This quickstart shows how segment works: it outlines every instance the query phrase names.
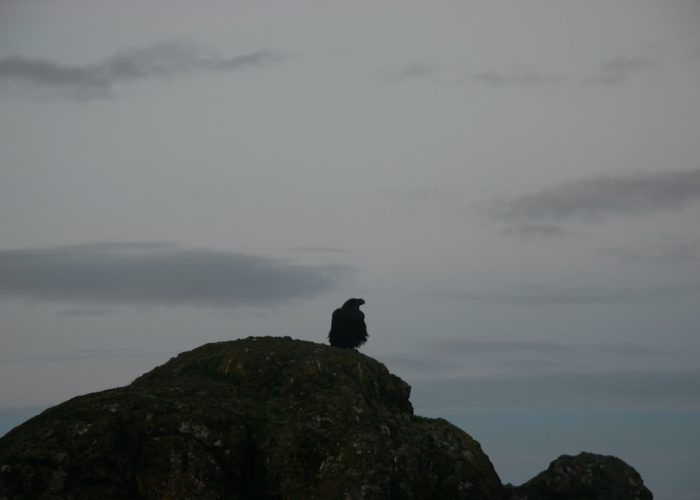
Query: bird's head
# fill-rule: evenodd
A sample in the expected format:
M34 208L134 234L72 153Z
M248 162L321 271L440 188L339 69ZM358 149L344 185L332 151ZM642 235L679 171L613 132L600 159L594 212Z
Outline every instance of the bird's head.
M364 299L360 298L350 298L343 304L343 308L345 309L354 308L358 308L365 303Z

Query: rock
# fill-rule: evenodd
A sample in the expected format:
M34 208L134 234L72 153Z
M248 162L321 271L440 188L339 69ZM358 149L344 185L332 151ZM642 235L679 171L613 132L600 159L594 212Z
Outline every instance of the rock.
M584 452L574 456L562 455L550 464L547 469L519 487L509 487L512 500L649 500L653 498L652 493L645 487L641 477L635 469L616 457L600 455Z
M502 499L506 493L488 458L474 439L445 420L416 417L409 401L410 387L378 362L358 352L287 338L264 337L209 344L182 354L141 377L128 386L77 397L43 412L0 439L0 500L35 498L60 499L218 499L222 498L313 499L376 499L399 498Z
M586 453L557 458L548 469L519 487L503 487L489 459L475 440L444 420L416 417L409 401L410 387L380 363L356 351L285 338L252 338L211 344L181 354L124 387L77 397L44 412L0 438L0 500L39 499L294 499L385 499L576 500L645 500L653 498L635 470L617 458Z

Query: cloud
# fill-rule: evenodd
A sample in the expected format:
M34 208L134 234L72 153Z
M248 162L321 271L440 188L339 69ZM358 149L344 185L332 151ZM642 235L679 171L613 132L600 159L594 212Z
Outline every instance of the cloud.
M437 360L424 357L410 357L390 354L377 357L385 364L389 367L390 371L398 373L410 373L414 374L418 373L422 375L443 373L460 367L459 363L452 361L448 361L444 359Z
M519 289L502 292L454 291L432 291L431 295L443 298L479 302L490 304L511 305L594 305L631 304L649 304L663 301L668 302L700 296L700 283L689 283L685 284L661 284L644 287L581 287L577 288L555 287L523 287Z
M114 86L154 78L171 78L197 72L227 72L279 63L285 60L288 56L280 51L270 50L260 50L229 58L209 54L194 44L179 42L169 42L118 52L100 61L83 65L73 65L41 59L13 56L0 59L0 82L25 84L37 89L55 91L64 96L80 99L102 98L112 95Z
M544 73L531 66L520 65L509 71L499 71L491 70L473 73L465 78L461 77L439 81L440 71L438 67L425 61L413 61L393 71L388 72L383 79L388 83L396 83L414 80L425 80L448 85L460 85L472 81L496 87L513 86L537 86L549 84L557 84L568 80L566 76Z
M130 304L156 305L160 304L217 306L272 305L319 295L332 290L350 272L346 266L314 266L297 264L262 256L221 251L182 248L164 243L106 243L34 249L0 250L0 299L27 299L35 301L107 306Z
M460 356L466 353L477 356L493 354L534 353L545 356L570 354L575 355L587 355L614 354L622 356L667 356L668 352L633 343L624 344L620 343L596 344L586 345L547 341L498 340L480 339L453 338L436 340L428 343L427 347L446 355L456 355Z
M570 233L562 226L555 224L531 223L523 222L521 223L513 224L504 230L504 234L513 234L526 239L535 238L549 238L566 236Z
M550 74L542 72L530 66L521 66L509 71L495 71L491 70L472 74L470 78L471 80L496 87L507 86L536 86L548 84L558 84L568 79L561 75Z
M690 263L694 264L700 262L700 239L686 241L677 241L650 246L642 248L619 247L602 249L602 253L615 257L623 261L641 261L665 263L674 265L677 264Z
M0 356L0 364L14 364L39 363L87 359L114 359L127 357L131 358L136 357L146 357L177 354L175 352L169 351L155 351L132 348L105 348L103 349L78 349L58 351L40 351L29 353L18 353Z
M445 378L464 374L465 366L469 366L469 374L488 372L504 376L515 373L526 374L530 376L554 371L571 370L574 365L590 371L592 365L605 366L612 362L618 369L622 362L645 363L668 360L677 353L633 342L617 343L580 344L538 340L513 340L509 339L495 340L488 338L443 338L425 342L421 357L410 357L391 355L381 356L381 360L398 371L408 372L419 378Z
M115 311L111 308L105 307L80 307L78 308L72 308L61 310L56 313L57 316L68 317L95 317L107 315Z
M461 378L426 380L413 380L412 391L415 407L421 409L463 409L548 407L561 409L566 408L628 408L657 410L687 409L700 410L700 371L656 372L638 370L626 372L618 371L608 371L592 373L561 373L548 375L481 378Z
M464 377L479 378L489 377L504 378L515 376L540 377L546 375L558 375L563 372L590 373L613 368L619 370L624 366L629 368L667 364L671 362L676 366L677 352L649 346L639 342L573 343L528 339L495 339L484 337L471 338L458 337L431 340L424 343L418 356L388 354L379 357L391 370L410 380L440 379L445 380Z
M413 61L393 71L389 71L384 77L384 81L388 83L398 83L411 80L435 80L438 76L439 72L437 67L424 61Z
M582 83L588 85L622 85L627 81L628 77L645 72L656 65L655 61L651 58L647 56L627 57L629 56L621 56L602 62L596 75L583 79Z
M631 174L614 176L604 175L573 181L532 194L527 194L503 203L492 204L486 210L490 216L511 222L515 224L531 222L554 222L558 223L569 220L596 221L608 216L623 214L642 214L657 211L677 211L689 204L700 201L700 169L646 174Z
M328 254L349 254L354 251L344 248L334 247L312 246L306 247L295 247L290 250L295 253Z
M657 65L656 61L648 56L621 56L607 60L601 63L595 74L577 80L575 76L545 72L531 65L521 64L509 69L491 69L473 72L465 77L460 77L448 83L463 84L469 82L476 82L496 88L509 87L536 87L558 85L566 83L580 83L586 85L600 85L604 86L621 85L627 81L629 77L645 72ZM439 75L438 67L424 61L413 61L398 69L387 74L385 81L391 83L422 79L436 81Z

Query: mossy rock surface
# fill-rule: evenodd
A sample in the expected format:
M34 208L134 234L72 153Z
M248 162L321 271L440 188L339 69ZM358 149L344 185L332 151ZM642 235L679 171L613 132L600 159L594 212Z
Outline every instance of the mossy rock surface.
M0 499L258 499L367 499L408 498L501 499L506 493L491 463L475 439L444 420L416 417L409 401L410 387L380 363L356 351L285 338L252 338L211 344L181 354L124 387L78 397L43 412L0 439Z

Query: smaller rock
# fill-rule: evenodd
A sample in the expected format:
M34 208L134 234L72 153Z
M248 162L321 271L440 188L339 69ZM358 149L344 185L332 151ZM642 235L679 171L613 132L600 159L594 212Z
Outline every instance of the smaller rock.
M653 495L644 485L641 477L635 469L616 457L583 452L575 456L562 455L550 464L547 469L519 487L508 487L512 500L526 499L549 500L572 499L619 500L652 500Z

